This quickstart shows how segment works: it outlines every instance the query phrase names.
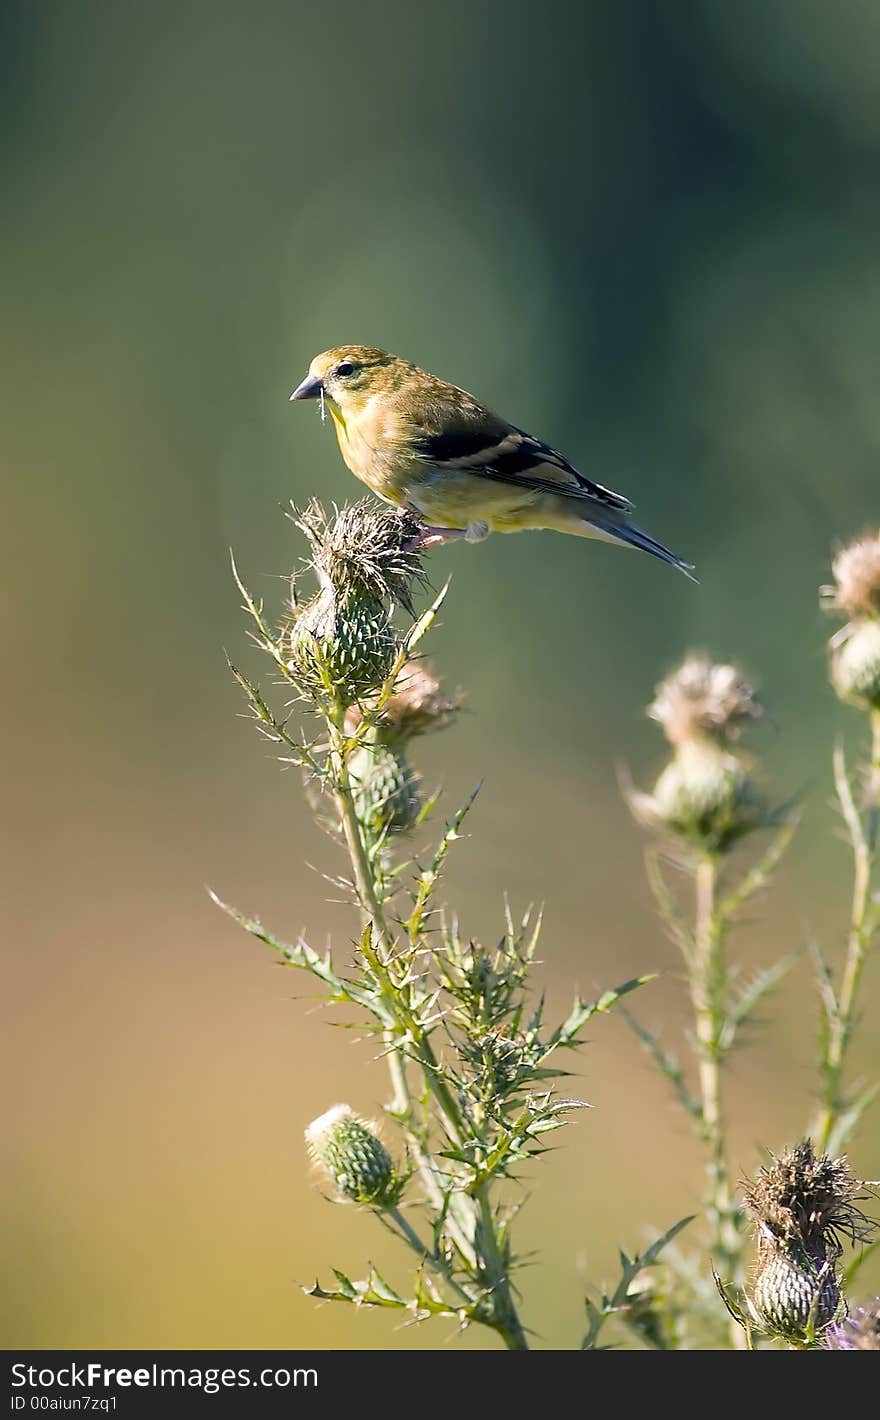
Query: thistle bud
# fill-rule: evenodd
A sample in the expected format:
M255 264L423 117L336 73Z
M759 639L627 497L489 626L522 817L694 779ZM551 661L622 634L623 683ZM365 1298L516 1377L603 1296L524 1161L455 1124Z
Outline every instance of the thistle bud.
M406 748L412 739L449 724L460 706L460 696L444 694L437 676L425 662L407 664L399 674L392 692L382 703L380 711L375 696L349 708L346 717L346 729L354 735L367 715L371 721L362 733L361 745L352 758L351 769L358 817L375 839L390 833L403 833L414 827L422 807L421 778L407 761Z
M634 808L645 823L669 831L704 851L725 853L742 836L762 825L766 817L765 801L743 761L714 743L696 741L683 743L658 779L652 795L635 796Z
M311 1158L341 1198L378 1208L395 1206L400 1196L402 1181L396 1172L390 1156L375 1132L376 1127L359 1118L347 1105L336 1105L312 1122L305 1131L306 1144Z
M290 631L289 648L290 654L289 667L305 688L314 694L335 696L346 706L374 691L390 675L397 652L397 642L384 602L348 591L340 595L329 582L301 612Z
M421 809L420 776L409 764L402 749L379 742L363 744L352 757L350 769L358 818L375 840L389 833L401 834L415 827Z
M855 1204L866 1196L865 1185L853 1178L845 1156L834 1160L825 1155L817 1156L809 1139L775 1158L745 1185L745 1202L756 1228L757 1252L755 1275L749 1301L751 1312L762 1329L796 1343L808 1344L832 1322L840 1304L840 1284L837 1269L844 1236L854 1243L868 1240L874 1225Z
M829 1327L823 1339L823 1344L826 1349L851 1349L880 1350L880 1296L866 1305L858 1308L840 1322Z
M768 1332L793 1340L805 1340L809 1331L817 1335L833 1320L840 1302L840 1290L832 1257L813 1258L805 1250L794 1247L788 1249L774 1246L766 1249L754 1282L751 1298L753 1310L760 1325Z

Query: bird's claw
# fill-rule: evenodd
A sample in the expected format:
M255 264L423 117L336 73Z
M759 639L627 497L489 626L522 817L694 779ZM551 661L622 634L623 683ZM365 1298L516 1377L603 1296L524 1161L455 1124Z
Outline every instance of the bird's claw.
M454 529L434 527L425 525L418 534L405 544L405 551L422 550L464 538L469 543L479 543L489 536L490 530L488 523L480 521L470 523L466 529Z

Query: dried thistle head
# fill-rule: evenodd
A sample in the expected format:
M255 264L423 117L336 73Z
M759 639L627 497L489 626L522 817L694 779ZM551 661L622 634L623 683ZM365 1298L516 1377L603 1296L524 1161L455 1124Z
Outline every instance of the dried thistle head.
M301 512L294 510L294 520L311 542L312 564L323 586L330 583L340 600L352 594L383 602L401 603L412 615L412 588L425 580L421 557L412 545L421 531L417 518L406 510L365 498L328 516L319 502L313 501Z
M877 1225L856 1204L873 1196L872 1187L854 1177L845 1155L835 1159L823 1154L817 1155L810 1140L806 1139L771 1160L770 1164L759 1169L755 1179L744 1182L746 1206L760 1232L775 1242L785 1243L798 1239L810 1245L821 1242L835 1247L838 1255L842 1249L842 1237L854 1244L868 1240Z
M346 1200L381 1208L395 1206L399 1200L404 1180L396 1172L390 1156L376 1133L376 1126L360 1118L348 1105L340 1104L332 1107L310 1124L305 1131L306 1145L311 1158L342 1201Z
M657 686L654 700L648 709L648 716L660 723L670 744L677 748L689 740L706 737L728 744L737 739L746 723L759 717L763 712L752 688L733 665L712 663L705 654L689 654L679 668Z
M860 1307L841 1321L829 1326L823 1338L823 1346L827 1349L851 1349L880 1350L880 1296L864 1306Z
M295 520L312 544L312 566L319 579L319 590L304 607L294 607L294 620L281 635L289 640L289 667L306 691L321 704L331 700L348 707L376 693L393 669L399 646L390 618L391 604L399 602L411 612L413 584L424 580L419 554L408 547L419 526L410 513L365 499L327 516L319 503L313 501Z
M820 588L820 598L828 611L839 612L848 617L872 617L880 615L880 530L864 535L838 550L832 562L834 585Z
M807 1345L836 1318L841 1298L837 1264L845 1238L854 1244L868 1240L876 1224L856 1205L872 1195L864 1183L854 1178L846 1158L817 1155L810 1140L804 1140L775 1158L744 1184L745 1204L755 1226L757 1241L756 1271L749 1301L755 1320L767 1331Z
M460 707L462 698L460 694L446 694L433 670L426 661L417 661L406 665L400 673L391 694L385 701L376 723L377 740L385 744L403 744L415 737L448 726ZM364 711L372 707L368 699L363 706L352 706L347 714L345 726L352 733L363 718ZM375 696L371 704L375 707Z

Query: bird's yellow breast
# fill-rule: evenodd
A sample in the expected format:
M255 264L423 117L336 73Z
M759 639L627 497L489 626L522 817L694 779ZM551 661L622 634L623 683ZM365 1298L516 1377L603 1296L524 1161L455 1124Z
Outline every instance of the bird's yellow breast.
M365 479L356 453L361 440L352 440L349 435L349 429L345 416L342 411L335 403L328 400L327 404L333 421L338 443L343 459L351 471L360 478Z
M344 446L346 441L346 423L343 414L336 405L328 400L327 405L330 411L335 427L340 448L344 450Z
M350 471L383 499L398 503L405 502L405 483L404 468L408 468L413 460L406 454L402 453L384 425L381 403L371 400L358 410L344 410L334 401L327 400L327 404L332 418L341 454Z

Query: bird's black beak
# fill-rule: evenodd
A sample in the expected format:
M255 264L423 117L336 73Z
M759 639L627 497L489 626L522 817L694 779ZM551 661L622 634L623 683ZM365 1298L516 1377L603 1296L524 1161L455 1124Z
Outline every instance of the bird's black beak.
M293 401L316 398L322 393L323 387L321 380L316 376L312 375L308 375L290 396L290 400Z

